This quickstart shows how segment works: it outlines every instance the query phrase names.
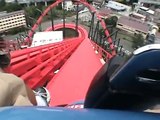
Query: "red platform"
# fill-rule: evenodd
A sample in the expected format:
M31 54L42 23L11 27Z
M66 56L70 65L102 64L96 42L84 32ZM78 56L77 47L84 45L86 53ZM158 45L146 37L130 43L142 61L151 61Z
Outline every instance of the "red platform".
M47 87L50 92L51 96L51 99L50 106L52 106L64 104L68 104L74 102L78 100L82 100L84 99L89 86L94 76L97 72L102 66L102 64L100 61L100 60L94 51L90 40L86 38L72 55L63 66L60 70L50 82Z

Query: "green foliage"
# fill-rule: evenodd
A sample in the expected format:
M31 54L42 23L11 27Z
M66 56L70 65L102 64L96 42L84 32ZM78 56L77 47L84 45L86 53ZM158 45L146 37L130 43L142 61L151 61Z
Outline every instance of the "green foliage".
M104 28L103 30L102 27L99 31L100 36L105 36Z
M131 0L132 3L138 3L138 0Z
M24 32L25 30L25 28L24 27L20 27L18 28L14 28L9 30L8 33L8 34L12 34L12 35L16 34L20 32Z
M112 31L115 27L116 28L117 23L118 19L118 17L117 16L113 16L104 20L105 23L108 28L107 31L108 29L109 33L110 33L114 32ZM105 34L104 29L101 28L99 31L100 35L104 36L105 38Z
M6 5L5 0L1 0L0 3L0 9L1 9Z
M52 10L52 14L54 19L57 18L63 18L63 10L62 10L55 8L53 9ZM70 11L65 11L65 17L69 17L73 15L74 13ZM48 13L50 19L51 12Z
M27 7L24 9L25 11L27 23L28 24L32 26L36 21L41 14L38 10L37 12L37 8L41 10L44 9L40 6L36 7L37 6L29 6L31 7ZM32 18L34 19L31 19Z
M123 3L121 4L126 4L126 0L118 0L118 2Z
M57 18L62 18L63 14L63 11L55 8L52 9L52 15L50 10L50 12L49 12L47 17L48 17L49 20L51 16L51 14L54 19Z
M31 7L26 7L25 9L26 15L31 17L35 18L35 19L39 17L41 13L36 10L37 7L35 6L29 6ZM38 9L39 9L39 8L38 7Z
M90 5L93 1L94 0L87 0L87 1Z
M1 11L13 12L14 11L22 10L22 6L18 4L14 3L7 3L9 4L5 4L5 5L2 9L1 7Z
M1 0L0 3L0 11L4 11L11 12L15 11L22 10L23 7L20 5L16 3L6 3L5 0Z
M144 45L144 36L143 38L142 34L136 34L133 38L133 42L132 47L136 49Z
M73 38L78 36L78 32L76 30L68 28L62 28L55 31L65 31L65 35L64 38Z
M62 5L60 4L59 4L55 7L57 8L55 9L62 10Z
M37 19L38 19L41 14L40 12L36 10L37 8L38 7L38 10L39 8L42 12L43 11L47 8L43 6L37 6L37 7L33 6L31 6L26 8L25 9L27 19L27 23L32 26L36 21L32 19L28 18L31 17ZM58 6L57 7L52 9L52 16L54 19L57 18L63 18L63 10L62 10L60 5ZM49 19L51 19L51 11L47 13L47 14L43 19L43 21L45 21ZM68 17L72 15L72 12L66 11L65 12L66 17Z
M107 26L110 25L108 26L113 25L111 26L116 27L118 19L118 17L116 16L112 16L112 17L105 19L106 26Z

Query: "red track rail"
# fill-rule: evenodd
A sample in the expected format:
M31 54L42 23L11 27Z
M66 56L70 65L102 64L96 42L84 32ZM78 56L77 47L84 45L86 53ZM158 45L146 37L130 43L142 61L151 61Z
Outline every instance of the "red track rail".
M42 86L48 82L54 75L54 71L55 71L61 67L74 51L78 46L85 38L85 35L82 27L79 26L78 29L79 36L75 38L67 39L62 42L52 44L36 47L26 49L12 52L11 55L12 59L11 60L11 64L9 68L8 67L8 71L22 78L25 82L27 84L32 88L39 87L37 86ZM75 28L75 25L71 24L66 24L66 27L71 28ZM61 28L62 28L63 25L59 25L55 26L56 29ZM48 31L50 29L49 27Z
M90 12L94 12L96 15L101 24L101 25L105 31L105 33L107 37L106 41L107 40L109 42L111 51L112 51L111 53L113 56L116 55L116 51L115 51L113 42L112 41L111 37L108 36L110 36L108 30L106 29L106 25L104 21L100 16L98 12L97 14L95 7L94 9L93 6L92 6L83 0L79 0L78 2L84 5L89 8ZM28 42L32 40L28 39L31 38L33 35L33 30L34 32L37 28L39 24L40 25L44 16L53 8L59 4L62 3L63 0L57 0L57 1L53 3L53 4L48 7L47 8L38 19L36 23L32 28L32 29L29 33L29 38L28 37L26 41L28 41Z
M9 71L10 71L14 74L22 78L25 82L27 84L32 88L39 87L37 86L42 86L48 82L54 75L54 71L55 71L61 67L64 63L77 47L81 41L80 39L76 39L76 38L72 40L68 40L61 43L56 44L52 44L49 46L45 46L34 48L29 49L20 51L18 55L18 52L12 54L12 62L10 68L9 66Z
M84 48L81 44L82 51L79 50L79 53L83 54L85 52L91 53L93 57L93 62L92 60L86 61L90 58L88 54L85 54L83 62L84 64L82 65L87 66L87 65L91 66L92 72L89 71L90 70L86 66L85 71L86 70L88 69L88 72L85 73L83 77L83 84L85 87L85 89L82 88L80 92L82 92L80 98L84 98L84 96L86 92L90 82L97 71L101 66L97 61L100 62L97 58L102 58L107 57L104 59L109 59L114 55L116 54L114 48L114 46L110 37L107 39L110 44L110 48L112 52L111 54L107 52L100 47L94 43L93 42L94 48L95 50L99 52L99 57L96 56L89 41L87 32L80 26L78 26L79 37L74 38L66 40L62 42L31 48L26 49L19 51L12 52L11 55L12 58L11 65L8 69L8 71L13 73L22 78L25 82L27 84L32 88L34 88L45 85L49 82L54 84L54 71L59 70L62 66L76 49L83 40L85 40L85 42L83 42ZM51 9L63 1L61 0L57 0L57 1L48 7L39 18L36 23L33 27L29 34L29 37L33 37L33 33L37 28L40 23L41 24L43 18ZM95 12L97 17L100 21L102 26L105 30L106 37L110 35L106 29L106 26L103 20L100 18L98 13L96 13L94 8L87 3L83 1L78 1L83 4L89 8L91 12ZM75 29L75 25L71 24L65 24L66 28L70 28ZM63 23L58 25L54 26L55 30L63 27ZM55 89L51 89L51 85L50 83L49 87L51 91L53 94ZM71 65L70 67L75 67L77 63L78 64L76 60L74 58L75 62L75 66ZM78 55L77 59L81 59L81 55ZM46 30L46 31L50 31L52 27L51 27ZM79 70L75 75L79 73L83 71ZM74 79L70 80L69 78L67 82L73 81ZM55 105L53 100L51 105ZM87 86L85 82L87 77ZM76 66L80 68L81 68L81 65ZM97 68L94 64L98 64ZM31 39L27 38L28 42L29 41ZM75 71L75 69L73 69L73 74ZM75 100L78 97L74 97ZM64 74L67 75L67 72ZM71 101L73 100L69 100L67 101ZM63 81L62 84L64 85ZM68 69L69 71L69 66ZM75 78L77 77L76 75Z

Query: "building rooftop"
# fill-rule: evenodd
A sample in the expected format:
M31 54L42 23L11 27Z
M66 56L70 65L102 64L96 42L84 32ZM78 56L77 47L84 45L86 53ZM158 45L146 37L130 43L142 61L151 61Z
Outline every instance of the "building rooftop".
M101 6L104 2L104 0L93 0L93 3L98 6Z
M118 11L122 11L126 10L126 8L123 4L113 1L109 1L107 5L105 6L107 7Z
M129 17L123 16L118 19L118 23L122 24L126 26L128 26L137 30L144 31L142 32L148 33L149 27L147 24L148 23L144 23L136 20L136 19Z
M141 3L152 4L160 5L160 1L158 0L140 0L137 2Z
M156 35L155 43L160 44L160 32L157 32Z
M50 0L18 0L16 1L20 4L27 4L35 2L39 2L52 1ZM15 3L15 0L4 0L8 3Z
M159 8L154 11L159 12L160 12L160 9Z
M99 11L100 16L106 17L107 16L111 16L109 15L113 13L114 12L110 9L106 8L101 8Z
M8 13L0 14L0 18L6 17L9 16L20 13L24 13L24 10L19 10L21 11L17 11Z
M103 0L93 0L93 2L99 3L103 3L105 1Z
M7 13L7 11L2 11L1 13L0 11L0 16L6 15Z
M160 32L157 32L156 35L156 37L160 38Z

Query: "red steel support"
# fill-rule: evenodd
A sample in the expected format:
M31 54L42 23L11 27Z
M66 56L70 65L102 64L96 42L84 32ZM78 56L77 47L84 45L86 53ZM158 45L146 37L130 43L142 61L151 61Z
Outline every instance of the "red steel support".
M73 52L78 46L81 42L82 40L78 38L75 38L71 40L66 40L66 41L54 44L46 45L38 47L25 49L18 52L12 52L11 55L12 58L11 65L8 69L8 71L22 78L25 82L27 84L32 88L33 88L44 85L45 84L54 76L54 71L58 70L64 63Z

